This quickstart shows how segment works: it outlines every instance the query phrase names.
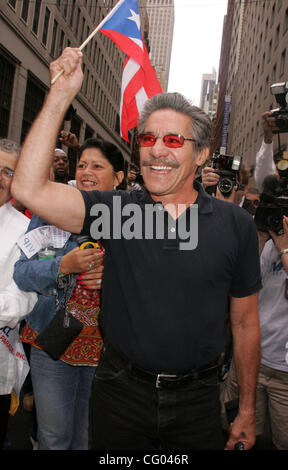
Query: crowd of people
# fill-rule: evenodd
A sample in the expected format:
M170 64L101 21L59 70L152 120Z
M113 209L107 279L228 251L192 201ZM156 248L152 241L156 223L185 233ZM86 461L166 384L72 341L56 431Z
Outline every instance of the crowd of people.
M69 177L69 159L63 149L55 148L64 115L81 87L83 76L81 67L82 53L77 49L68 48L50 65L51 82L60 69L64 72L51 87L41 111L31 127L22 147L6 139L0 139L1 282L0 287L0 448L6 438L9 415L16 413L24 389L33 398L34 448L41 450L216 450L253 449L268 423L274 449L288 450L287 408L288 392L288 343L287 330L288 217L283 216L282 232L257 230L254 217L268 174L281 179L273 160L273 139L276 120L263 112L264 140L257 155L254 171L243 164L229 197L219 190L219 173L207 163L210 151L211 122L208 116L178 93L162 93L147 100L140 118L137 133L141 175L132 166L126 178L124 159L117 146L101 139L89 138L81 145L74 134L62 130L60 140L79 153L75 175ZM193 247L186 240L197 226L197 240ZM216 189L213 195L208 194L210 186ZM252 175L257 185L251 189Z

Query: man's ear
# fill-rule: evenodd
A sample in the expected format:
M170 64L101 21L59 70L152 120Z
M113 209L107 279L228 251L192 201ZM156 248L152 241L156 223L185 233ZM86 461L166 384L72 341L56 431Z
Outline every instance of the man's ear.
M200 167L207 161L209 154L210 150L209 147L205 147L198 155L195 160L196 165Z

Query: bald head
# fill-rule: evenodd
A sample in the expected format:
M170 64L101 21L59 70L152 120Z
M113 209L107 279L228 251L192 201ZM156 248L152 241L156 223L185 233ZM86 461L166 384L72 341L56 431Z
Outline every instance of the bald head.
M54 168L55 181L65 183L67 183L69 176L69 163L67 155L62 149L56 148L54 151L53 170Z

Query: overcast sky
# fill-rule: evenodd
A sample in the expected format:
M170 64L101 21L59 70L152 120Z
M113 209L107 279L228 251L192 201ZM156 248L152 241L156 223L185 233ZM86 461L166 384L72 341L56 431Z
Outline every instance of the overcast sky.
M175 18L173 44L169 80L168 91L172 92L175 91L179 92L191 100L198 106L200 97L202 73L212 73L213 65L218 73L224 16L227 11L227 0L174 0L175 10Z

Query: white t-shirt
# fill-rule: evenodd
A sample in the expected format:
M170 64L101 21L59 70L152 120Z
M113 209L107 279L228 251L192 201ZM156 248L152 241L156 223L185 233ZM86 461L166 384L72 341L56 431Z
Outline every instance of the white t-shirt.
M21 347L21 343L17 344L18 336L18 325L20 320L32 310L37 300L37 293L23 292L17 287L13 280L14 265L20 254L20 251L16 243L19 237L25 233L30 220L21 213L12 207L10 201L0 207L0 219L1 221L0 234L0 327L5 329L0 331L0 395L10 394L13 389L19 391L19 387L23 381L25 374L18 379L19 375L23 373L23 366L28 367L25 363L25 358L21 361L21 356L24 352ZM16 356L17 352L21 355Z
M286 280L288 276L285 270L278 251L274 244L273 240L270 239L265 245L261 255L261 270L263 287L259 294L259 305L258 303L260 321L262 354L261 363L274 369L288 372L288 300L285 295Z

